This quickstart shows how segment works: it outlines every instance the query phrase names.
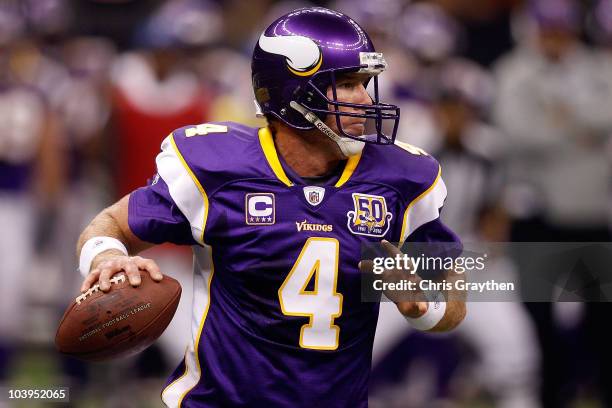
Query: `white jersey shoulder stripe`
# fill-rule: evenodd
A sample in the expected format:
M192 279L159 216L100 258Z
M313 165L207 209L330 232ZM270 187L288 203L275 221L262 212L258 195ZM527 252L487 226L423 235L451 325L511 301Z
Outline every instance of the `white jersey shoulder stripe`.
M440 210L443 205L447 195L447 190L441 176L441 168L439 168L437 177L430 187L409 203L404 213L403 222L400 238L400 242L404 242L415 230L426 223L437 219L440 215Z
M183 374L171 383L163 390L161 395L163 403L169 408L180 408L185 397L198 383L201 377L202 369L198 352L203 330L210 305L210 290L214 273L214 265L212 262L212 250L207 247L194 247L194 286L193 305L192 328L192 337L187 348L184 360L185 366L185 370ZM206 263L203 258L207 256L211 256L211 271L205 268Z
M162 141L161 150L156 159L158 173L167 185L171 196L178 207L190 223L192 234L195 241L203 245L204 243L204 233L208 212L209 203L207 195L201 184L184 159L175 143L173 134L171 134Z

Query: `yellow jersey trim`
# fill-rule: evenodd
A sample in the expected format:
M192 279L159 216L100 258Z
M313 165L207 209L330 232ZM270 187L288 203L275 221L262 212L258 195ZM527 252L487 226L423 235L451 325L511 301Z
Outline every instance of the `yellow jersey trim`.
M277 178L287 186L293 186L294 184L288 177L282 167L274 143L271 131L268 127L260 128L258 132L260 143L267 161ZM353 174L361 158L362 153L349 157L342 173L335 185L338 188L345 184Z
M336 188L338 188L345 184L353 174L361 158L362 153L358 153L360 154L354 155L349 157L342 173L335 185Z
M173 381L167 386L163 389L160 395L161 395L162 402L166 403L165 402L164 399L164 395L166 391L172 387L181 380L187 375L189 370L188 369L187 359L188 345L185 350L184 357L183 361L184 361L185 366L185 370L183 374L179 377Z
M259 129L258 134L260 143L267 161L275 175L281 182L287 186L293 186L293 184L287 176L283 169L278 157L271 131L268 127L264 127Z

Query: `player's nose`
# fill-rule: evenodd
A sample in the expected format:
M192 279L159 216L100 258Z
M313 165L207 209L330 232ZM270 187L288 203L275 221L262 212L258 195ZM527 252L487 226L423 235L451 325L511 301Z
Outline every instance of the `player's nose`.
M356 99L355 103L364 104L372 104L372 100L363 83L361 83L356 89L355 93L356 93L355 97Z

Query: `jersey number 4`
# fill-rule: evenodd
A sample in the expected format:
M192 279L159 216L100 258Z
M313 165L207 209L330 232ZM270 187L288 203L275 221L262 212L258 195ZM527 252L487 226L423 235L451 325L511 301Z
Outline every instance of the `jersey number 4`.
M281 309L284 315L293 316L309 317L309 322L301 327L299 343L302 348L322 350L334 350L338 348L340 328L333 324L335 319L341 315L343 298L341 294L336 292L338 273L339 251L339 244L338 239L311 237L306 242L301 252L284 282L278 291ZM314 277L314 285L311 290L307 290L308 285Z
M200 124L194 127L187 128L185 131L185 136L189 138L190 137L206 135L210 133L228 133L228 127L224 125L220 125L208 123L203 123L205 124Z

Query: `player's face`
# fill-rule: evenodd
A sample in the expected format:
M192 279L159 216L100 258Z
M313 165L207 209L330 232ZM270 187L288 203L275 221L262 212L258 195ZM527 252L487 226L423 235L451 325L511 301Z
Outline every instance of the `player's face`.
M364 84L368 77L366 74L348 74L337 77L336 85L336 92L338 101L343 102L359 104L372 104L372 100L366 90ZM360 136L364 134L366 119L347 116L340 116L340 122L345 132L353 136ZM335 115L328 115L325 122L334 132L339 133ZM339 110L344 112L365 113L363 109L347 107L339 107ZM333 94L331 86L327 90L327 98L333 100ZM332 110L336 109L331 104L327 109Z

